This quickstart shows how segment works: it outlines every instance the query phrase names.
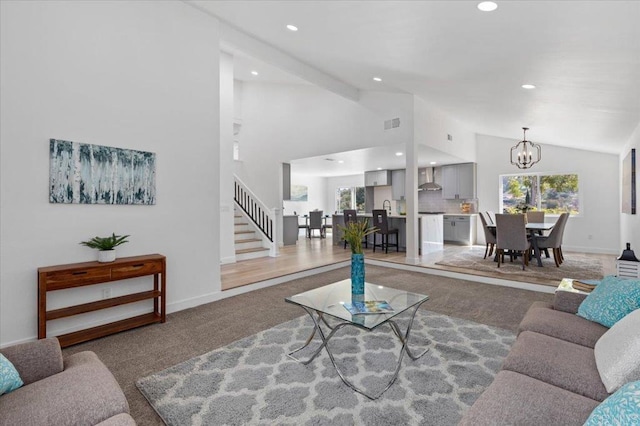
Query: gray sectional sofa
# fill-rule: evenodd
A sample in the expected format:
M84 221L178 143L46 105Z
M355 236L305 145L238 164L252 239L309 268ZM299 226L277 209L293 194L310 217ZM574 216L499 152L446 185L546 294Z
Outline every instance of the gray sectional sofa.
M92 425L127 426L136 424L130 415L127 401L120 387L111 373L93 352L82 352L63 358L58 339L49 338L5 348L0 351L14 366L25 385L0 397L0 425L57 425Z
M556 294L553 305L538 301L531 306L520 325L518 337L494 381L465 414L459 425L582 425L599 403L609 396L598 372L594 354L595 343L609 328L575 315L585 295L561 291Z

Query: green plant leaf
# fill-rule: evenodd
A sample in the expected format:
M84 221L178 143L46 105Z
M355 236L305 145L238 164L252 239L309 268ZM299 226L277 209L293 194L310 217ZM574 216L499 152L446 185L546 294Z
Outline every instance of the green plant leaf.
M106 237L99 237L97 236L87 241L80 242L80 244L88 247L93 249L104 250L112 250L116 247L129 241L125 239L131 235L118 236L113 233L112 236Z

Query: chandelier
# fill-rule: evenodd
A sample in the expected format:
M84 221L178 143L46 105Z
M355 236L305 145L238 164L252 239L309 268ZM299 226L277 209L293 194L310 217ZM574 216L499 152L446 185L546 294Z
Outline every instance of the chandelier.
M511 164L515 165L520 169L528 169L541 160L541 145L526 140L526 132L530 128L523 127L524 134L523 139L510 149L510 156Z

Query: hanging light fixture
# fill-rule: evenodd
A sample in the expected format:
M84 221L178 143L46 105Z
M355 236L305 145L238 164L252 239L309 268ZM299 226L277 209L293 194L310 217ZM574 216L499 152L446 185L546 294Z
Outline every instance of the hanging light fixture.
M523 126L524 135L522 141L518 142L515 146L511 148L510 155L511 164L515 165L520 169L528 169L541 160L541 145L526 140L526 131L530 129Z

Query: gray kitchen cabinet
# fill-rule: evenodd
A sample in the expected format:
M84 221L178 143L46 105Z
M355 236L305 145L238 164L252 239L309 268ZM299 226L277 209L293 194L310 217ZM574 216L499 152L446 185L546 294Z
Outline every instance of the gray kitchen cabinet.
M391 172L388 170L378 170L372 171L365 172L365 186L386 186L391 185Z
M448 199L472 199L476 198L476 163L464 163L462 164L447 165L442 167L442 189L443 198Z
M403 169L400 170L393 170L391 174L392 174L391 178L392 186L392 200L405 200L405 181L406 171Z
M469 245L475 244L476 236L476 222L475 215L444 215L443 226L443 238L445 241Z

